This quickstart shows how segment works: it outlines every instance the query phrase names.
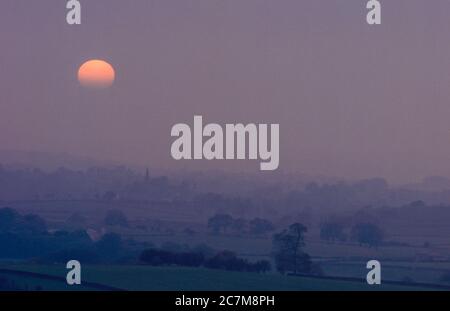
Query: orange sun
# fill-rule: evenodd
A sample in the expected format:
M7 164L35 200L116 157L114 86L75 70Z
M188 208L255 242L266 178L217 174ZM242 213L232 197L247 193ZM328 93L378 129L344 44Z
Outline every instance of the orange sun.
M86 62L79 68L78 73L78 79L81 85L86 87L97 88L105 88L110 87L113 83L115 79L115 71L113 67L107 62L102 60L94 59L96 60L90 60Z

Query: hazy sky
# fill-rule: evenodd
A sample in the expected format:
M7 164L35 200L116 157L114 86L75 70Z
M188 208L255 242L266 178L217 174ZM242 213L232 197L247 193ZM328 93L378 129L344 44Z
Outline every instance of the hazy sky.
M170 128L177 122L193 122L194 113L203 115L205 122L281 123L280 170L354 178L379 176L394 181L404 181L437 174L450 177L450 0L405 0L383 1L382 25L375 27L365 24L365 0L349 0L82 0L82 26L68 26L65 21L65 0L2 0L0 7L0 149L62 152L152 166L176 168L208 168L259 171L259 162L176 162L170 158ZM111 89L94 91L79 86L76 74L79 66L90 58L103 58L116 68L117 80Z

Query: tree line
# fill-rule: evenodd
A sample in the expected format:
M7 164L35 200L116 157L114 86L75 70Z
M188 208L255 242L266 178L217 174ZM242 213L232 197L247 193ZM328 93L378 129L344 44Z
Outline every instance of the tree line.
M233 252L227 250L221 251L210 257L200 252L196 252L192 251L188 252L175 252L156 248L144 250L139 258L142 263L154 266L170 266L201 267L231 271L248 272L264 273L271 270L271 265L269 261L265 260L261 260L254 262L250 262L246 259L240 258Z
M263 236L275 230L275 227L272 222L266 219L260 218L256 218L249 220L242 218L234 218L228 214L216 214L208 219L208 223L207 226L211 233L216 234L228 234L232 233L237 234L248 234L260 236Z

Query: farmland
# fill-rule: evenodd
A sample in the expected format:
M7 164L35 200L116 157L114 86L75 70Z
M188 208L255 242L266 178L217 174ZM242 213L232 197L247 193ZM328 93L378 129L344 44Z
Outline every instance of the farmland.
M309 277L284 276L275 274L262 274L233 272L216 270L174 267L167 267L161 268L142 266L121 266L117 265L109 266L84 266L82 272L83 280L88 283L105 285L124 290L162 291L167 290L191 291L202 290L224 291L229 290L241 290L245 291L256 290L264 291L269 290L303 291L318 290L422 290L431 289L418 286L405 286L388 284L372 287L363 282L342 280L321 279ZM92 290L91 286L69 286L65 284L64 279L66 271L63 266L21 265L2 265L2 269L14 271L28 272L60 278L60 280L50 281L36 275L24 276L17 276L14 272L8 273L0 273L0 276L11 277L20 284L27 284L28 288L38 288L44 290Z

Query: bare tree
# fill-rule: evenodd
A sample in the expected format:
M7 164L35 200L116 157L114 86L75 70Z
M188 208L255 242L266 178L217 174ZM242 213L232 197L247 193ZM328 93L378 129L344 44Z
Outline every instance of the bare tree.
M274 253L277 269L278 271L282 273L290 271L296 274L299 273L310 273L312 264L309 255L305 253L302 249L305 245L304 240L304 236L308 229L303 225L299 223L295 223L280 233L274 235L273 239Z

